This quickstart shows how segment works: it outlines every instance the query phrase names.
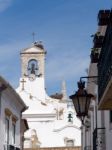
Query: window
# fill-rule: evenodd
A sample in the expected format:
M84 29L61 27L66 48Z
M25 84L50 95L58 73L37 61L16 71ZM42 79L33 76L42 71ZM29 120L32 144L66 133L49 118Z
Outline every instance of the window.
M5 120L5 140L6 144L9 144L9 118L6 117Z
M15 139L16 127L15 123L12 123L12 144L15 144Z
M109 115L110 119L109 117L110 127L111 131L112 129L112 110L109 111Z
M71 112L69 112L68 117L68 122L74 123L73 122L73 113Z
M74 145L74 140L67 140L66 142L66 146L69 147L73 147Z
M110 112L110 123L112 123L112 109Z
M8 149L9 144L15 145L16 139L15 141L16 135L15 137L16 133L16 122L18 118L7 108L5 110L5 147L4 145L5 149L5 150L9 150Z

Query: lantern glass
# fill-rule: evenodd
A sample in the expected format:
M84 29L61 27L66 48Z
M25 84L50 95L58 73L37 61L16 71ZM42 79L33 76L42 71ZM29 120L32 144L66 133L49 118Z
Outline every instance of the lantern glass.
M85 94L87 95L79 96L80 101L79 99L80 107L80 111L82 116L86 116L88 113L88 111L90 103L91 97L88 96L88 94Z
M78 97L80 108L80 114L78 115L85 115L85 113L86 109L85 111L86 105L86 97L82 96L80 96Z
M80 108L78 100L76 95L72 95L72 97L69 97L72 99L73 103L74 106L76 111L77 115L79 114Z
M82 94L78 94L78 92L77 92L73 95L69 97L72 99L77 115L77 116L81 117L82 116L86 116L88 112L89 107L91 98L93 96L91 94L87 94L86 90L85 92L84 90Z

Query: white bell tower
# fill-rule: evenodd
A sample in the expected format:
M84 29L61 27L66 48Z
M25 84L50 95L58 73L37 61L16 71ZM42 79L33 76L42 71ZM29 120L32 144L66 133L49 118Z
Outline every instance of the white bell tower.
M44 73L45 57L46 51L45 51L43 46L41 42L35 42L33 46L29 48L27 48L23 50L22 49L21 55L22 73L22 77L25 78L23 77L28 77L28 78L32 75L36 77L34 78L38 78L43 77L44 79L44 75L45 71Z
M19 91L23 91L24 92L29 93L30 97L35 97L45 102L45 94L46 96L45 89L45 58L46 52L43 47L42 42L36 42L30 47L22 50L20 54L21 56L21 69L22 67L20 82Z

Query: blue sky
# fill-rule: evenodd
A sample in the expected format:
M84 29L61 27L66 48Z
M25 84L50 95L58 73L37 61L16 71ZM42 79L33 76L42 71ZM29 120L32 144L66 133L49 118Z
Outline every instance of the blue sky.
M97 29L97 14L100 9L112 9L112 0L50 0L0 0L0 74L7 80L16 88L18 86L21 73L20 58L19 54L21 50L31 45L32 43L32 32L36 33L35 39L38 41L43 41L44 46L47 51L46 62L46 88L49 95L53 93L60 92L61 88L61 83L63 79L66 81L68 95L72 94L77 88L77 82L81 76L87 75L85 70L89 67L90 57L90 50L92 47L92 40L91 35L95 33Z

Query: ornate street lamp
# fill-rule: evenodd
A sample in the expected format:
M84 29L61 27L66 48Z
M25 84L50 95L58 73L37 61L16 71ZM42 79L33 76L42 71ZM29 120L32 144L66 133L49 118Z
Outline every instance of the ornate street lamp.
M75 94L70 96L70 99L72 99L76 112L78 117L81 119L82 123L83 124L84 124L84 120L85 116L89 115L88 114L88 111L91 99L93 96L92 94L88 94L86 90L85 89L85 82L81 80L78 82L78 92L77 90Z

